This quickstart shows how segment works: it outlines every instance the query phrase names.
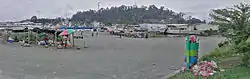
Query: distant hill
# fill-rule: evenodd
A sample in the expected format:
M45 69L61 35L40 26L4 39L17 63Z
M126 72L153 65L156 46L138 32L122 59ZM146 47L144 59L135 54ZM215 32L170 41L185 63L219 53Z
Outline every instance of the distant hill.
M191 24L198 23L202 23L206 21L201 21L200 19L192 18L190 15L190 20L186 20L182 17L186 14L182 13L177 13L172 11L167 8L161 7L159 8L154 5L137 7L138 6L129 6L121 5L123 6L107 8L106 9L102 8L99 10L98 11L92 10L78 12L72 16L71 20L77 22L86 23L90 23L94 21L102 22L105 24L112 24L116 23L121 24L130 24L149 23L189 23L193 23Z

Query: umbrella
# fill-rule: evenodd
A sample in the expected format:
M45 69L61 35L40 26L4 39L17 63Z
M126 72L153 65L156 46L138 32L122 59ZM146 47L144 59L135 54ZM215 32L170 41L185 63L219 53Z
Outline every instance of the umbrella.
M66 29L68 30L65 30L58 35L62 36L71 34L75 31L71 29Z

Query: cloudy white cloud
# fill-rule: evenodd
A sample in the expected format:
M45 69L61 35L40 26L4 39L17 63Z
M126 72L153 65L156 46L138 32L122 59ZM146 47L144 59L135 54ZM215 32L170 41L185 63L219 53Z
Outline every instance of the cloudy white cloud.
M71 15L77 11L93 9L97 9L97 3L100 2L101 6L102 7L106 7L124 5L134 5L135 3L139 6L144 5L149 5L153 4L159 6L163 6L171 9L178 12L185 12L203 19L206 18L209 12L212 8L217 8L231 6L239 3L243 0L0 0L0 11L1 9L0 16L0 21L6 21L16 19L14 20L19 20L29 18L34 15L36 15L42 17L46 17L51 18L63 16L64 17L65 17L67 13Z

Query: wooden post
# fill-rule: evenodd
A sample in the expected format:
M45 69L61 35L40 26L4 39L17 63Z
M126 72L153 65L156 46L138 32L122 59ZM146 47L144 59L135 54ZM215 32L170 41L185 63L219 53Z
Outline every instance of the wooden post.
M33 36L32 30L30 30L30 39L32 42L32 34Z
M56 31L54 35L55 35L55 39L54 42L56 47L57 45L57 29L54 31Z
M37 33L36 36L36 42L40 42L38 41L39 33L38 35L38 30L35 32Z
M74 41L74 31L72 34L72 41L73 45L72 43L73 47L75 46Z
M30 44L30 30L28 28L28 44Z
M5 43L8 39L8 30L6 30L5 37Z
M5 29L3 35L4 33L3 38L3 43L6 43L8 38L7 39L8 31L9 30Z

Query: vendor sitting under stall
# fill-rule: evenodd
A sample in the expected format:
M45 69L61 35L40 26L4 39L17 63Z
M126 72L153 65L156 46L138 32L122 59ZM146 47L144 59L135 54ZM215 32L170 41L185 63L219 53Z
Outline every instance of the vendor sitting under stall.
M43 39L46 45L50 44L48 42L49 39L46 37Z
M61 38L57 40L59 40L59 42L57 44L57 48L71 48L72 46L70 42L71 40L69 39L74 37L73 36L69 36L75 31L71 29L66 29L68 30L65 30L59 34L58 38Z
M68 35L64 35L66 36L63 36L64 40L63 43L65 48L67 48L71 47L71 44L69 40Z

